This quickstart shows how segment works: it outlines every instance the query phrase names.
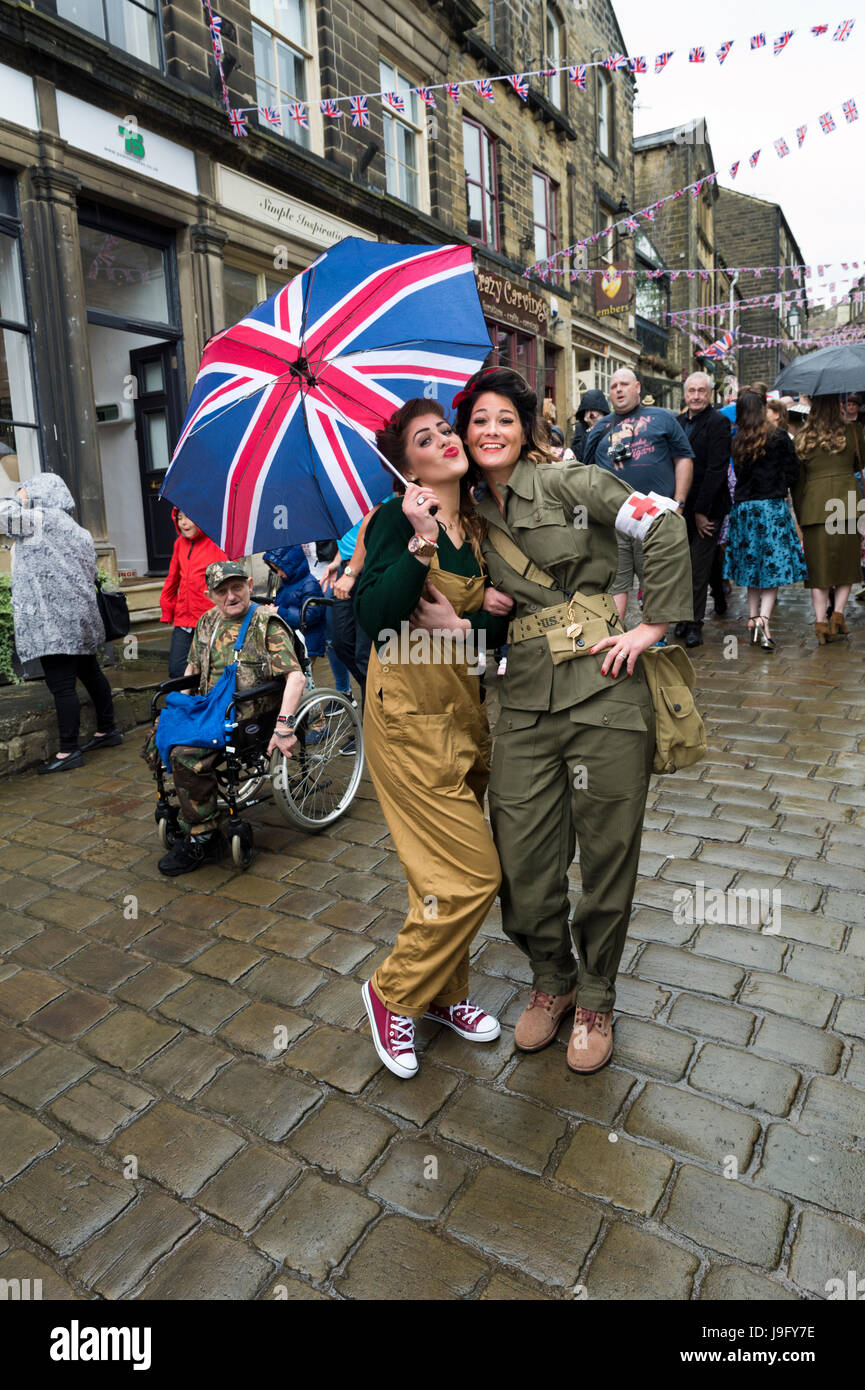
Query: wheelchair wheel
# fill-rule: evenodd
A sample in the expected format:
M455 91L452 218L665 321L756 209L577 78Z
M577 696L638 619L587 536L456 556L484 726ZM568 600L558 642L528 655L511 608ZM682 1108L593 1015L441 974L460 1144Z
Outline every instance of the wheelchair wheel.
M158 805L155 812L157 831L161 844L166 850L170 850L181 835L177 822L177 808L169 805Z
M361 779L364 765L362 728L358 712L348 697L332 690L316 689L303 694L294 725L297 741L292 757L286 759L275 752L270 765L274 799L284 819L296 829L314 833L335 822L350 807Z
M231 854L233 862L238 868L246 869L252 861L254 852L252 827L247 823L240 821L229 825L228 832L230 838Z

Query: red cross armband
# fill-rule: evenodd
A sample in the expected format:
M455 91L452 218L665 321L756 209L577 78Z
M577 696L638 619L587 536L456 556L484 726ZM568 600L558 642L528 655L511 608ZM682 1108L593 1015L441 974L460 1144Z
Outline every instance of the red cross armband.
M615 530L632 538L643 541L655 520L666 510L678 511L678 504L671 498L652 492L647 495L635 491L629 495L618 511L615 522Z

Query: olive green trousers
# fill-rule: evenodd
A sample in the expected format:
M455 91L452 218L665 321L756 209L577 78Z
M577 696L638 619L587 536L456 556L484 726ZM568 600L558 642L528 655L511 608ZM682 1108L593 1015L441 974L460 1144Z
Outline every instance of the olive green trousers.
M489 792L491 819L502 868L502 924L507 936L529 957L535 989L557 996L577 986L577 1004L587 1009L607 1013L615 1003L615 980L624 945L636 881L645 804L652 764L654 736L651 703L646 691L646 700L625 714L620 705L611 703L607 724L579 723L580 706L554 714L504 709L496 729ZM582 889L570 924L568 876L578 842ZM611 726L616 718L638 723L641 712L649 730Z

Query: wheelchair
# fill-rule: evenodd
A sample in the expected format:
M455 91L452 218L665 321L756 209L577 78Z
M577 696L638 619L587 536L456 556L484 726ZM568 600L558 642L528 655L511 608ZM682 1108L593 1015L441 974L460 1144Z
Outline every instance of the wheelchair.
M287 825L306 834L319 832L339 819L352 804L363 774L364 762L362 723L351 698L333 689L307 686L295 715L296 744L291 757L265 752L274 730L284 687L283 680L272 680L246 691L230 705L226 717L234 722L231 739L216 770L219 812L228 816L222 828L229 841L232 860L239 869L248 868L254 854L252 825L243 817L252 807L272 800ZM161 762L154 774L158 793L155 815L158 837L167 850L181 835L175 791ZM311 665L302 636L307 612L312 605L332 605L333 599L309 597L302 606L300 628L291 632L304 675L311 681ZM151 703L151 719L155 721L169 692L197 689L197 675L167 681L156 690ZM253 698L273 695L272 707L259 714L243 714L243 706ZM269 597L256 597L255 602L270 603Z

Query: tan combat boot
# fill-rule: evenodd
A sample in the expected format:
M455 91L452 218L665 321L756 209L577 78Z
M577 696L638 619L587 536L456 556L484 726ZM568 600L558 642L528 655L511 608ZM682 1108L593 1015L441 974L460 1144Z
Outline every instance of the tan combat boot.
M580 1073L592 1073L606 1065L611 1058L613 1045L612 1028L612 1012L601 1013L578 1007L575 1013L574 1026L567 1052L567 1064L571 1070Z
M528 1006L523 1012L517 1022L514 1033L514 1045L521 1050L532 1052L542 1049L554 1040L563 1017L574 1008L576 987L568 993L561 995L553 995L533 989Z

